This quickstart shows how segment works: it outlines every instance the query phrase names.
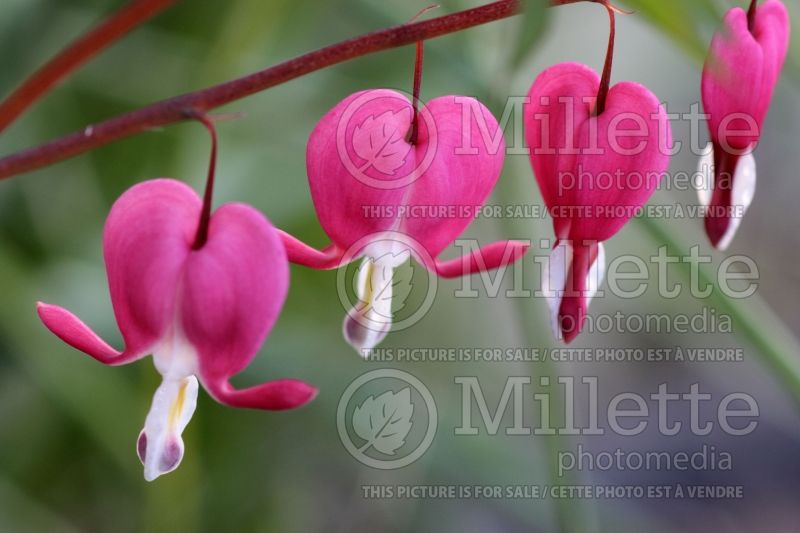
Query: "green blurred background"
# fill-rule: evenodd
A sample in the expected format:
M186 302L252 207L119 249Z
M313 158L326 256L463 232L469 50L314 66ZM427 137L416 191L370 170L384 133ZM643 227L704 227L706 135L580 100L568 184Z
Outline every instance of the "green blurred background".
M180 469L148 485L133 448L159 378L149 360L121 368L105 368L53 338L38 322L33 304L41 299L69 307L117 347L122 343L108 300L100 236L110 205L128 186L149 178L171 176L202 190L208 151L207 133L196 125L177 125L110 145L75 159L0 183L0 531L287 531L558 531L580 517L576 531L794 531L800 518L796 501L800 484L799 349L793 334L800 331L798 229L800 102L800 51L795 41L757 153L760 180L756 199L730 252L748 254L762 273L757 296L733 303L717 293L702 303L687 294L666 301L653 290L632 302L606 297L593 303L592 312L694 314L705 306L734 316L734 335L585 334L576 346L643 347L744 347L745 362L725 364L583 364L554 367L532 364L386 364L362 361L341 338L342 307L336 292L336 274L292 267L292 286L282 317L254 363L235 381L242 386L285 375L304 379L322 389L316 401L297 412L277 413L230 410L201 393L198 409L184 436L187 452ZM698 382L711 391L751 393L762 408L756 433L727 443L724 436L663 438L649 433L622 443L628 449L694 449L706 442L734 450L734 469L726 473L595 472L582 477L586 483L731 483L747 488L743 501L698 501L364 500L360 489L363 484L546 484L551 474L549 445L541 438L500 436L454 437L452 430L459 422L460 391L452 382L457 375L480 375L488 396L496 402L508 376L599 375L604 399L624 390L649 394L663 381L680 390ZM84 67L0 137L0 153L10 153L156 100L223 81L345 38L406 21L427 3L383 0L184 0ZM219 125L220 153L216 202L249 201L277 225L320 247L328 242L315 217L305 177L305 143L318 118L347 94L370 87L411 88L413 46L365 57L313 74L226 107L245 116ZM422 97L461 93L481 98L500 116L505 95L524 96L537 73L557 61L580 61L600 70L607 40L607 17L599 6L586 4L549 10L534 50L518 63L511 61L519 41L520 19L502 21L428 42ZM343 389L362 372L384 366L405 369L424 381L437 400L440 419L438 437L422 459L402 470L383 472L362 466L345 451L336 432L335 411ZM679 113L699 100L700 66L713 29L732 2L640 0L623 3L638 13L620 18L614 79L641 81ZM385 347L554 347L543 300L503 298L456 299L460 282L443 281L427 318L411 328L388 335ZM121 2L106 0L4 0L0 5L0 92L7 92L58 49ZM609 254L654 255L663 243L679 255L696 245L710 254L699 220L636 220L608 244ZM541 204L526 156L510 156L491 203ZM552 236L549 220L477 220L466 233L485 242L505 238L538 239ZM697 203L692 192L658 191L653 204ZM686 149L674 159L672 170L693 172L697 158ZM444 1L434 16L474 6L478 2ZM612 439L586 438L585 446L600 450L619 446ZM785 0L796 22L800 14L797 0ZM686 138L688 126L675 124L676 139ZM539 284L530 268L526 288Z

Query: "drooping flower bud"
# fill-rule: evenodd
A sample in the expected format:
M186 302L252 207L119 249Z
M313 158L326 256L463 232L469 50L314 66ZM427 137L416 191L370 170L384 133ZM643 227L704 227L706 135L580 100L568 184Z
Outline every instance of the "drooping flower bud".
M731 9L725 17L722 28L714 35L702 75L702 96L705 111L709 116L711 142L701 158L699 171L702 178L698 187L700 203L708 208L705 220L706 232L713 245L722 251L729 246L754 196L756 185L756 164L752 153L759 141L764 121L787 54L789 39L789 19L785 6L778 0L768 0L759 6L754 0L749 14L740 8Z

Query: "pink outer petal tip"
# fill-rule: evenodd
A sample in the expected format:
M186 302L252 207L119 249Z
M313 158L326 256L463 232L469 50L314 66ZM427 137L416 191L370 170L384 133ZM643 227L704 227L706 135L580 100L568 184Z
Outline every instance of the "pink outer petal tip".
M41 320L50 331L70 346L89 355L101 363L109 365L122 365L143 357L147 353L142 351L136 352L120 352L109 345L76 316L69 311L61 307L37 301L37 312Z
M302 381L290 379L279 379L241 390L237 390L226 380L204 381L207 390L218 402L232 407L268 410L286 410L300 407L312 401L318 395L318 389Z
M441 277L447 279L451 279L497 269L513 263L523 257L530 247L530 242L509 240L496 242L457 258L446 261L435 260L433 268L429 265L424 265Z

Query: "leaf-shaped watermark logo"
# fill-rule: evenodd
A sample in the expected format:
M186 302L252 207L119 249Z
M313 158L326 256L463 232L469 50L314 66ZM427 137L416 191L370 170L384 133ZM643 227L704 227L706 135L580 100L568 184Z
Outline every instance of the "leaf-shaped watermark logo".
M373 90L360 93L350 100L338 119L336 129L336 149L341 163L352 177L368 187L384 190L395 190L407 187L423 176L432 165L438 152L439 138L437 123L431 111L424 105L419 108L418 119L424 127L425 137L412 146L408 139L414 112L411 105L414 96L393 90Z
M383 368L367 372L354 379L343 392L336 411L337 430L342 443L350 455L364 465L383 470L402 468L419 459L431 445L436 433L438 417L435 401L429 389L419 379L408 373L397 369Z
M423 246L412 238L399 232L388 230L366 235L354 243L343 255L343 262L354 266L337 270L336 289L341 303L351 319L358 322L360 327L376 332L399 331L417 324L432 307L437 292L438 278L427 270L411 264L414 259L421 265L433 264L434 260Z
M409 260L411 252L404 251L396 253L389 252L375 259L367 258L360 265L355 274L355 290L360 300L356 308L357 312L364 314L370 310L376 311L380 318L391 320L396 312L404 308L413 288L414 269Z
M405 141L405 133L399 126L405 122L400 115L408 114L406 109L398 112L387 111L377 116L373 115L368 116L363 122L354 129L352 141L355 152L361 159L365 160L359 171L364 172L370 168L374 168L379 172L385 175L394 176L397 170L403 167L412 145Z
M412 426L412 418L414 409L414 405L411 399L411 389L407 387L398 392L388 391L376 397L371 395L360 405L355 408L352 417L352 423L355 433L366 442L359 448L359 452L363 453L372 448L385 455L394 456L397 450L403 446Z
M393 278L393 309L397 312L404 308L413 288L414 268L409 260L396 267Z

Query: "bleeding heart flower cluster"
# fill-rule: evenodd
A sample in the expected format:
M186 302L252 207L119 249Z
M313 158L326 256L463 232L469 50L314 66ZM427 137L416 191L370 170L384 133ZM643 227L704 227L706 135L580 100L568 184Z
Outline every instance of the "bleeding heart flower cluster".
M506 145L489 146L501 128L489 110L476 99L446 95L419 106L423 43L418 43L414 93L410 99L395 91L380 89L361 91L342 100L321 119L308 140L306 158L310 192L320 222L332 243L320 251L273 227L261 213L244 204L228 204L211 213L217 135L208 117L197 117L212 131L212 156L204 200L183 183L167 178L137 184L116 201L106 222L103 243L111 301L126 346L122 352L111 347L68 310L40 302L38 309L42 322L63 341L107 365L124 365L150 354L162 379L136 445L148 481L177 468L185 451L181 435L195 410L199 383L220 403L235 407L275 410L296 408L312 400L317 390L302 381L282 379L240 390L233 387L229 379L246 368L264 342L281 312L289 284L289 261L316 269L336 269L360 258L356 290L359 301L344 317L343 337L360 352L378 345L392 328L393 270L412 257L433 274L449 279L500 267L521 259L529 247L526 242L505 239L460 258L443 262L438 256L471 224L471 215L406 217L409 208L424 206L482 206L501 175ZM603 75L577 63L561 63L546 70L535 79L523 114L533 171L545 204L551 210L556 241L542 276L556 336L570 343L580 332L590 303L602 280L605 264L603 243L619 232L637 209L649 200L669 166L669 156L662 148L673 143L669 119L657 96L641 84L626 82L610 86L615 30L613 8L608 5L611 33ZM703 75L702 91L711 129L705 204L726 207L750 204L755 182L755 166L752 155L788 46L788 16L780 0L768 0L759 8L754 0L749 13L734 8L725 18L724 29L715 36ZM727 247L740 221L710 214L705 225L714 246ZM634 176L659 176L636 187L604 188L595 183L601 175ZM755 128L747 135L717 134L731 115L753 118ZM623 115L634 122L640 135L613 139L610 133ZM580 173L590 181L565 187L561 177ZM376 208L379 216L367 216L364 206Z

